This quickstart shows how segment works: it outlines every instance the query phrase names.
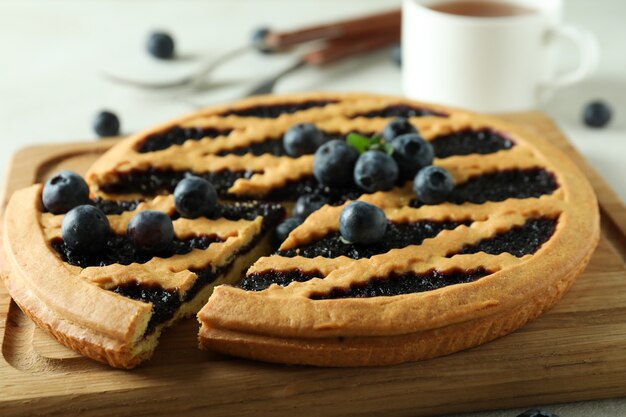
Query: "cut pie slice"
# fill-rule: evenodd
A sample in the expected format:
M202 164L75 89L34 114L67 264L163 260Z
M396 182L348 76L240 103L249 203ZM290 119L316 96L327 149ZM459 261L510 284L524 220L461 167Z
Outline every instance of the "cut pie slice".
M42 185L36 185L14 193L5 213L4 246L11 270L5 280L9 292L24 312L63 344L87 356L119 368L131 368L151 356L162 330L181 318L194 315L206 301L215 285L236 282L249 265L261 256L270 252L270 230L284 215L283 210L276 205L238 203L221 205L213 218L184 219L177 216L171 196L162 196L133 204L95 201L108 215L112 233L105 250L88 256L73 252L62 241L60 228L63 216L44 212L41 201ZM138 253L125 235L128 222L136 212L148 209L162 210L174 219L175 240L166 257L154 257Z

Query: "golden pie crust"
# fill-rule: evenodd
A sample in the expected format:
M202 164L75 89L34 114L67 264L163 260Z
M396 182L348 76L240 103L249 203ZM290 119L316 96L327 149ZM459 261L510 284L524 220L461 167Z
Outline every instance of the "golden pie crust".
M274 284L262 291L247 291L232 285L219 285L198 315L201 326L199 337L201 347L237 356L273 362L327 366L363 366L382 365L431 358L475 346L514 331L555 304L585 268L599 240L599 215L594 191L578 168L561 152L532 133L493 118L460 110L392 97L367 94L307 93L282 96L256 97L225 106L212 107L141 132L115 146L93 165L87 176L93 195L107 199L147 198L137 193L107 193L106 186L120 181L125 174L153 170L192 171L198 173L250 170L255 174L235 180L227 194L236 199L261 199L290 182L311 177L313 157L224 154L231 150L278 138L296 122L312 122L325 131L343 135L356 131L373 134L382 130L392 117L366 117L369 112L400 105L429 110L430 115L410 117L426 141L461 130L491 129L506 135L516 146L490 154L459 155L435 159L434 164L447 168L459 185L478 175L513 169L543 168L553 174L559 187L552 193L535 198L512 198L498 202L451 204L409 207L414 196L409 185L359 197L382 208L392 222L413 222L422 220L473 221L424 240L422 244L404 247L362 259L270 255L266 247L250 256L258 258L246 274L294 271L313 272L320 277L283 286ZM150 317L150 305L132 300L105 290L121 280L140 277L184 290L194 278L189 275L190 262L204 262L204 253L177 261L173 258L142 264L131 271L116 265L79 271L61 261L48 244L58 233L58 219L39 212L40 185L17 193L9 205L5 222L5 247L12 269L6 284L22 308L61 341L88 356L122 367L134 366L148 355L134 350ZM367 298L314 299L316 295L349 288L394 273L461 270L470 271L482 267L491 273L471 283L452 285L426 292ZM508 254L457 254L463 247L497 235L538 216L558 219L555 232L535 253L519 257ZM307 218L282 244L280 250L294 249L338 230L338 217L342 206L325 206ZM208 127L231 132L143 153L137 150L150 136L174 128ZM273 118L259 118L244 113L252 107L318 102L330 102ZM172 210L171 196L164 193L145 203ZM238 236L255 224L250 222L223 229ZM130 213L118 216L121 230ZM175 266L176 274L154 274ZM220 282L233 282L241 276L231 276ZM181 222L176 234L187 232ZM206 223L207 231L217 225Z

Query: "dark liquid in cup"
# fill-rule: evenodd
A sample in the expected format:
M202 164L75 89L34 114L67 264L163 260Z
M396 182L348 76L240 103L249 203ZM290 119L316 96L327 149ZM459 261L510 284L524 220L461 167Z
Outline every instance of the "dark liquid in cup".
M431 6L429 8L436 11L444 13L464 16L479 17L502 17L534 14L536 10L512 2L498 1L494 2L488 1L477 1L453 0Z

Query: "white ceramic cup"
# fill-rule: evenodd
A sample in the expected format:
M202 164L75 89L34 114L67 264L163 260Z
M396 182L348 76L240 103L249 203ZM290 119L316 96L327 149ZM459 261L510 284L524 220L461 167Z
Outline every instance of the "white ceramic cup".
M532 13L500 17L470 17L439 12L428 7L452 0L403 0L402 41L402 72L404 93L410 98L461 107L483 112L505 112L525 110L535 108L558 88L581 81L595 69L598 58L597 40L588 31L560 24L563 0L501 0L532 9ZM577 68L559 73L557 58L557 42L560 38L571 42L578 47L579 56Z

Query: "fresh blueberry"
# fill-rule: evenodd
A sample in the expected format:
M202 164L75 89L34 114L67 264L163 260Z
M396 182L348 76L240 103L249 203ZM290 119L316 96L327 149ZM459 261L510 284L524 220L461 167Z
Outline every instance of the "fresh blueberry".
M354 179L356 184L365 191L370 193L380 191L389 190L397 181L399 172L397 163L390 156L383 152L370 150L361 154L356 163L354 171Z
M144 210L135 214L128 224L127 229L127 235L133 243L139 250L147 252L159 252L164 250L171 246L174 238L174 232L172 220L164 212L153 210Z
M426 141L417 133L411 133L398 136L392 141L391 146L394 148L393 157L397 164L400 172L400 178L406 180L414 178L418 171L425 166L431 165L434 158L434 151L432 145Z
M80 205L70 210L64 217L61 226L61 232L63 240L66 246L75 251L85 253L95 253L101 250L105 246L109 233L109 222L105 214L101 209L91 205Z
M399 117L387 124L384 128L383 133L383 137L386 142L390 143L397 137L405 134L412 133L417 133L417 129L411 124L407 118Z
M297 157L307 154L312 154L324 143L324 133L313 124L309 123L298 123L289 128L285 134L283 140L283 145L286 151L290 156Z
M89 189L86 183L81 176L71 171L65 170L56 174L45 183L42 193L42 203L47 210L54 214L62 214L77 206L89 203Z
M558 417L557 415L546 411L544 411L537 409L532 409L526 411L521 414L518 415L518 417Z
M266 42L266 36L270 33L270 29L266 27L262 27L255 30L252 34L251 38L251 42L255 49L262 53L266 54L270 54L274 52L274 49L268 46Z
M584 108L583 117L584 122L587 126L595 128L600 128L606 126L610 120L612 116L612 111L610 107L607 103L598 100L590 103Z
M401 46L402 45L398 44L392 47L391 54L391 58L394 63L399 67L402 67L402 51Z
M306 194L299 197L296 202L293 209L293 216L301 219L305 219L307 217L312 213L316 211L326 204L328 203L328 199L318 194Z
M163 32L152 32L148 38L147 43L147 49L150 55L156 58L161 59L171 59L174 55L175 45L173 37L169 33Z
M348 186L353 184L353 173L355 164L359 156L358 151L344 141L340 140L333 140L321 145L315 153L314 162L314 175L318 182L326 186Z
M285 240L286 240L290 233L301 224L302 220L296 217L290 217L285 220L280 224L277 227L275 231L275 240L277 245L279 245Z
M98 113L93 121L93 128L97 135L101 137L112 136L119 135L120 131L120 123L119 118L115 114L110 111L105 110Z
M380 241L384 236L387 228L388 222L384 212L378 207L369 203L358 201L354 201L345 206L341 212L339 220L339 225L340 233L343 239L351 243L371 244Z
M217 194L213 185L208 181L202 178L195 176L190 176L180 181L177 185L174 191L174 200L176 209L182 217L189 218L196 218L200 216L209 214L214 210L217 205Z
M421 169L415 177L413 187L414 192L417 196L418 200L426 204L437 204L446 200L454 187L454 181L450 173L443 168L431 165Z

